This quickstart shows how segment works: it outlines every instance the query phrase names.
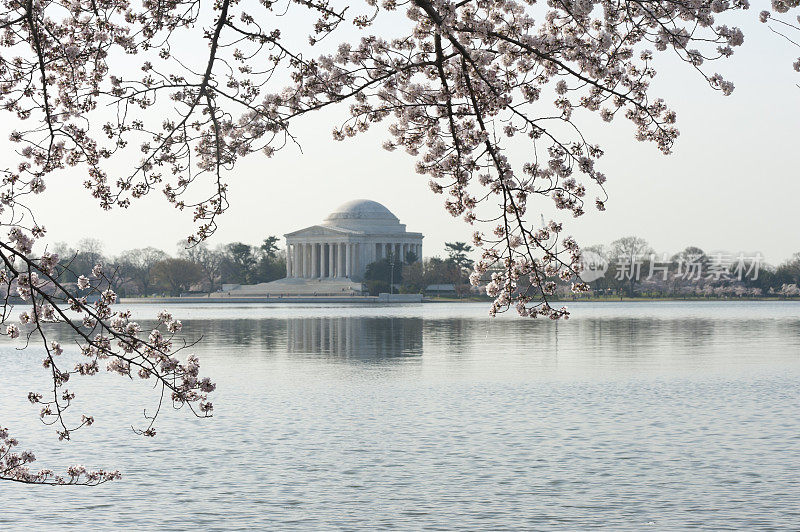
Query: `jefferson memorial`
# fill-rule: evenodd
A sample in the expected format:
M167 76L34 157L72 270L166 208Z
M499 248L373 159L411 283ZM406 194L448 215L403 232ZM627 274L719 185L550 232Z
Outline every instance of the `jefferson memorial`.
M369 200L353 200L340 206L326 218L323 223L286 234L287 252L287 278L348 278L361 281L368 264L391 256L406 263L409 259L418 260L422 255L422 234L407 232L404 224L382 204Z
M239 286L230 290L231 295L337 293L362 291L361 283L368 264L391 257L404 262L413 262L421 259L423 234L408 231L396 216L383 205L374 201L362 199L350 201L338 207L319 224L285 234L287 254L286 267L286 278L274 282Z

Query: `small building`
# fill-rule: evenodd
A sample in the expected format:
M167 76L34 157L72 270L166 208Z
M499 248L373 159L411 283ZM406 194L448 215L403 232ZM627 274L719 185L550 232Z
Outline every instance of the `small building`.
M447 284L434 284L428 285L425 289L425 293L434 295L453 294L456 292L455 285L449 283Z

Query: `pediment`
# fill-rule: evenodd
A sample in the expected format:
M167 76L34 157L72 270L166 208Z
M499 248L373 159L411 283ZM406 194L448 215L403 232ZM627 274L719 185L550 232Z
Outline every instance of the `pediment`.
M358 234L362 234L361 232L333 227L327 226L315 225L283 235L287 238L294 237L309 237L332 236L337 236Z

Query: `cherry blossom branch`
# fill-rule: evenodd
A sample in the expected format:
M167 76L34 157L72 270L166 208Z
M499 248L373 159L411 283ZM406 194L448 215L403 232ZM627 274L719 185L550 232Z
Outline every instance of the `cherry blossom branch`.
M4 290L3 322L9 335L43 347L44 363L54 385L46 396L31 391L30 401L40 407L41 420L58 428L59 438L68 439L71 431L91 425L91 416L70 419L75 396L65 387L71 375L95 375L101 368L130 377L151 378L161 393L156 410L138 431L151 436L165 396L202 417L210 415L211 380L199 378L196 357L180 362L174 355L192 345L176 339L181 323L165 313L148 335L129 313L111 310L116 296L100 266L94 273L76 272L76 287L63 280L71 265L32 248L46 235L25 199L44 193L49 176L73 167L83 175L82 184L103 209L123 208L157 190L179 211L188 211L196 226L186 242L196 244L211 236L227 207L228 175L241 158L259 153L269 157L284 146L300 144L290 128L295 119L329 108L349 107L333 128L333 138L342 141L385 122L390 136L383 148L406 150L450 214L477 226L472 239L482 252L470 280L493 296L492 314L514 308L525 317L568 318L567 309L550 306L557 282L569 282L576 293L588 288L581 280L580 248L559 220L538 221L547 200L566 216L582 217L593 193L598 211L607 208L606 176L598 167L605 150L584 135L584 121L596 116L607 123L622 115L632 123L634 136L669 154L678 138L677 115L650 87L659 53L674 53L715 89L730 95L734 84L707 70L710 63L730 57L745 38L740 30L722 23L729 12L748 8L748 0L612 0L554 0L545 5L521 0L434 0L346 2L339 6L326 0L284 0L256 3L192 0L148 3L112 0L63 3L53 0L5 0L0 7L0 108L15 124L9 139L18 156L13 168L0 173L0 224L8 234L0 243L0 285ZM51 321L70 330L86 360L69 370L61 362L62 346L49 337ZM775 0L772 11L783 14L798 6L798 0ZM337 44L331 41L347 25L361 37ZM394 37L369 33L378 20L398 31ZM797 26L761 14L787 37ZM11 311L20 305L26 309L15 322Z

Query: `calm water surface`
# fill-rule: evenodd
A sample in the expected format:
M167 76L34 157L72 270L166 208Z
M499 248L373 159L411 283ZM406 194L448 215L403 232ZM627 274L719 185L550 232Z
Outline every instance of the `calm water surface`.
M0 342L0 421L40 457L36 465L61 469L73 463L122 469L124 480L95 488L51 488L0 484L0 530L73 528L82 530L449 529L491 530L506 529L799 529L800 518L800 303L669 303L572 304L573 319L558 323L486 316L486 304L438 304L384 307L320 307L239 305L170 307L184 321L186 337L203 339L195 348L206 374L217 380L214 419L198 420L183 412L165 411L155 439L143 440L129 430L158 399L143 383L109 375L69 382L79 394L75 410L96 416L96 425L59 445L52 429L36 424L36 409L25 401L30 389L47 389L46 375L37 367L42 354L33 349L18 352L9 341ZM152 316L160 307L141 305L132 308L138 317Z

